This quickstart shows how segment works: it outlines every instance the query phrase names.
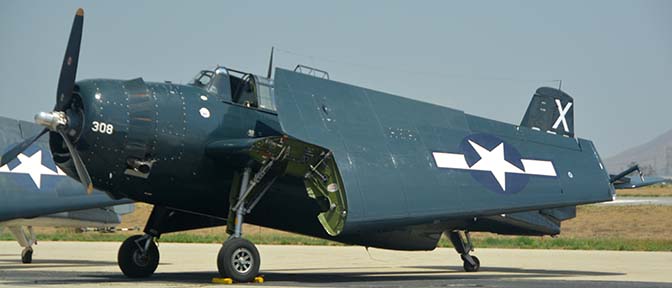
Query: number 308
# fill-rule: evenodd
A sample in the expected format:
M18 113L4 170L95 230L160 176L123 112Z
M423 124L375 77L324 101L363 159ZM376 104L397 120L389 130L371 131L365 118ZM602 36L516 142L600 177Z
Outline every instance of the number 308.
M114 126L111 124L106 123L102 122L94 121L92 123L92 128L91 128L93 132L97 132L110 135L113 134L114 130Z

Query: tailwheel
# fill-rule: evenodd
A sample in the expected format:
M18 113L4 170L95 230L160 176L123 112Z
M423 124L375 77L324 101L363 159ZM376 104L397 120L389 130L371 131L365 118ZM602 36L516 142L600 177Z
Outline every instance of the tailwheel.
M230 278L237 282L252 282L258 274L260 266L260 258L258 250L253 243L243 238L234 237L225 241L219 252L217 261L218 270L222 278Z
M475 272L479 271L480 267L480 262L478 258L476 256L466 255L466 257L464 256L462 257L464 262L463 267L466 272ZM471 258L471 260L469 259L467 258Z
M123 242L118 252L118 264L124 275L130 278L143 278L152 275L156 269L159 263L159 253L158 248L151 235L136 235L128 238Z
M32 247L27 247L23 249L21 256L22 263L27 264L32 263L32 259L33 251Z
M479 271L480 267L480 263L479 259L475 256L469 254L474 250L470 235L468 231L464 231L464 238L461 234L462 232L455 230L448 232L448 236L452 243L454 248L460 255L463 261L463 265L464 271L469 272L475 272Z

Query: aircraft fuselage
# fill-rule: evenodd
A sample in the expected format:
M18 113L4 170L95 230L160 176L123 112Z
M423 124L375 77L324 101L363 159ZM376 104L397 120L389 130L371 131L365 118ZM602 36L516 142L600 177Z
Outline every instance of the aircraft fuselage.
M320 117L307 125L325 125L331 133L309 140L322 148L344 139L351 152L335 150L342 173L359 173L344 176L351 190L347 191L347 214L342 215L349 233L331 239L380 247L416 249L420 246L408 246L412 241L387 241L397 236L380 236L388 232L402 230L402 239L413 239L406 229L432 232L432 236L423 235L429 242L421 245L423 249L433 248L431 241L438 239L435 233L471 224L476 227L478 217L569 206L602 201L611 197L613 190L593 146L589 141L547 133L466 114L461 111L420 102L335 82L305 78L315 92L338 98L342 86L364 94L348 100L362 105L343 107L321 105ZM117 198L125 197L159 206L225 220L229 215L230 197L237 173L252 162L250 158L234 154L218 158L207 154L208 145L216 141L280 137L285 134L278 115L254 101L232 101L231 94L240 94L240 88L210 89L204 86L146 82L136 79L131 81L109 80L86 80L78 82L75 102L81 101L82 121L75 143L89 171L95 187ZM306 187L299 177L282 176L270 189L246 221L268 227L328 238L316 216L325 210L306 195ZM73 178L77 176L58 137L52 137L51 145L56 162ZM383 101L375 110L364 111L369 105L361 100L373 95ZM418 116L402 115L405 106L417 108ZM558 234L559 226L535 232L533 234ZM345 126L354 135L339 135ZM422 117L436 117L436 122L428 122ZM285 94L279 101L287 101L290 95ZM348 124L348 117L360 120Z

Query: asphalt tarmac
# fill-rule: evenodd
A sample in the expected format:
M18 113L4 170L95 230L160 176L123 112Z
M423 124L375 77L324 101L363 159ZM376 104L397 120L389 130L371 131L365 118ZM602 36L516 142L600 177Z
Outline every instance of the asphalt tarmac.
M406 252L371 249L367 252L364 247L322 246L286 246L260 245L259 249L262 256L261 272L266 280L264 284L245 284L240 286L287 287L551 287L555 288L572 287L672 287L672 252L567 251L563 250L478 249L473 253L481 259L482 269L478 273L467 273L462 271L462 262L452 249L441 248L427 252ZM120 287L173 287L218 286L211 283L212 278L217 276L215 259L220 246L216 244L191 244L159 243L161 258L159 267L153 277L141 280L126 279L121 273L116 263L117 249L121 243L105 242L41 242L36 246L32 264L21 264L20 259L20 248L16 242L0 241L0 286L27 286L69 287L98 285ZM238 285L223 285L231 288Z

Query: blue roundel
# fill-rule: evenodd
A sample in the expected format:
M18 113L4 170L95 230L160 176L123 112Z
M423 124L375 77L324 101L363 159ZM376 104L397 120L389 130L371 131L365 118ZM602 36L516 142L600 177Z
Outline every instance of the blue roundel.
M477 165L482 159L481 154L493 152L499 152L503 149L504 160L499 163L506 166L511 165L516 166L511 168L517 168L524 171L521 155L514 147L501 139L492 135L479 133L481 134L473 134L466 137L461 141L459 149L463 152L467 165L472 168L479 167L485 170L470 170L472 177L477 181L496 193L505 194L514 194L520 191L526 186L529 181L529 175L518 173L504 173L498 177L494 175L499 171L505 170L500 167L494 167L483 165ZM478 154L477 148L482 152Z

